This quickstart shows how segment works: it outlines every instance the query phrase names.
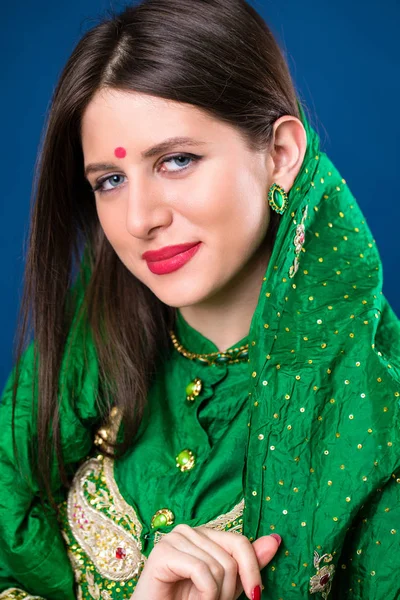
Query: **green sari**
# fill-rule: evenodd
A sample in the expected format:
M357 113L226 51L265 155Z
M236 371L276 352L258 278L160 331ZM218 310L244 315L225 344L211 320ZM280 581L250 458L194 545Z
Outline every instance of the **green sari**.
M399 447L400 373L400 324L382 293L382 266L373 237L348 186L319 145L319 138L300 109L307 136L307 150L303 165L289 193L289 206L282 219L247 337L231 348L249 343L249 359L233 365L200 365L174 350L160 367L149 393L148 409L131 451L115 462L101 451L118 431L119 413L114 410L108 422L101 425L97 411L98 368L93 346L88 342L89 367L83 363L83 341L78 334L70 345L72 361L65 361L60 379L65 386L61 422L64 457L76 474L70 491L61 488L55 472L53 486L61 513L46 519L38 498L38 488L29 466L28 447L32 434L32 344L25 353L17 409L17 438L21 451L17 467L11 440L11 374L4 390L0 410L1 449L0 456L0 597L11 599L34 595L53 600L79 598L90 600L129 598L152 547L179 523L204 525L255 539L275 531L284 539L273 561L261 571L265 597L271 600L302 598L392 600L400 597L397 567L400 561L400 458ZM187 324L178 310L175 331L180 342L191 352L214 352L215 345ZM199 393L192 398L197 379Z

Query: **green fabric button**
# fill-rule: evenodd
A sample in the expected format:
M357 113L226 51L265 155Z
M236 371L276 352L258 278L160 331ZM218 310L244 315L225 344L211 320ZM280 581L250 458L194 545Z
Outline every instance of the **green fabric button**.
M194 455L191 450L185 449L180 452L176 457L176 465L182 472L187 471L192 469L195 463L195 459Z
M151 522L151 527L156 528L166 526L172 524L174 521L174 515L170 509L164 508L157 511L153 516Z

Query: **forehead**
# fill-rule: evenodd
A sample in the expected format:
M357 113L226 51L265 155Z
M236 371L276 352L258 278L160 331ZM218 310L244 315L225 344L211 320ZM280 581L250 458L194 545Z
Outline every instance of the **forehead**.
M96 93L84 111L82 118L81 129L82 139L88 141L101 137L105 134L126 136L129 131L135 132L135 138L147 140L153 133L160 137L164 135L176 134L179 127L179 134L201 134L206 130L211 135L217 135L226 125L194 105L183 103L135 92L128 92L116 90L104 90Z
M144 151L172 137L188 137L206 144L211 148L224 152L248 153L247 142L238 128L191 104L171 100L136 92L106 89L96 93L84 111L81 122L81 140L85 162L106 159L115 148L122 147L126 148L129 156L141 156Z

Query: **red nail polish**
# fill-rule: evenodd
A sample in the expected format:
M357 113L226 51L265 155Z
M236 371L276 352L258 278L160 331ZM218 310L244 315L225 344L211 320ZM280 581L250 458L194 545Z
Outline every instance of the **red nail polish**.
M273 536L277 541L280 546L282 540L281 536L280 536L277 534L270 534L272 538Z
M252 600L260 600L261 598L261 588L259 585L255 587L252 592Z

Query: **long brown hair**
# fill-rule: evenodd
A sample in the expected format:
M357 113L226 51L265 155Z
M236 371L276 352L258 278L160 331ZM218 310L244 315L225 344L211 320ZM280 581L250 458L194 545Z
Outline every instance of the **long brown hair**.
M119 451L123 453L133 441L143 414L150 382L156 371L157 361L168 353L168 329L174 325L175 309L164 304L126 269L105 237L98 220L93 193L84 175L80 130L82 113L96 92L103 88L135 91L193 105L236 128L252 150L266 149L271 144L273 123L284 114L300 118L296 92L284 56L266 23L245 0L145 0L138 5L128 6L119 14L108 14L81 38L64 68L54 92L37 162L24 282L15 355L16 371L13 392L14 411L16 406L20 358L31 332L33 337L37 375L38 406L34 416L37 421L36 454L32 459L43 491L51 498L50 476L52 461L57 461L62 483L67 484L60 434L60 409L63 393L59 389L60 370L78 298L72 292L84 249L87 254L89 273L80 308L82 319L93 338L99 375L99 420L114 404L122 409L124 439ZM273 239L280 218L274 212L268 235Z

